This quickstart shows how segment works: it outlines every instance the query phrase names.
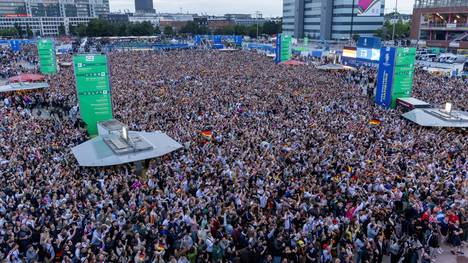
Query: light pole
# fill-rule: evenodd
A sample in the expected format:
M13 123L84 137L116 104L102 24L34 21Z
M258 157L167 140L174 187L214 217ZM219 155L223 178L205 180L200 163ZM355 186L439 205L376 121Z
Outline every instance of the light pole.
M255 13L256 19L256 23L257 37L257 41L259 37L259 17L261 16L261 12L260 11L256 11Z
M349 43L352 43L353 37L353 26L354 18L355 4L355 0L353 0L352 3L351 19L350 37L349 41L351 42Z
M398 16L398 0L396 0L395 4L395 8L394 12L393 17L397 18ZM393 21L393 27L392 40L393 42L395 38L396 24L397 21Z

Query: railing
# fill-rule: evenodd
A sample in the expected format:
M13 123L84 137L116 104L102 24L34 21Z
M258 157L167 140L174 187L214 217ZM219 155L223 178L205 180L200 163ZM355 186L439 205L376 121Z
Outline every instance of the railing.
M421 23L421 27L434 28L445 28L449 29L464 28L468 27L468 24L464 23L434 23L428 22L430 23Z

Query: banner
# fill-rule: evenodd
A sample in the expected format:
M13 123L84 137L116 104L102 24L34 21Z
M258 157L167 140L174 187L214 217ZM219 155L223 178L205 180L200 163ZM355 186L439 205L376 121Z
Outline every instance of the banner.
M386 47L381 49L379 68L377 76L377 88L375 96L375 102L379 105L388 109L391 107L392 98L391 93L392 95L393 79L393 74L395 62L396 48Z
M357 45L358 48L377 49L381 50L380 49L382 46L382 42L380 38L378 37L369 37L363 36L358 38Z
M97 129L97 122L113 119L110 84L109 79L109 73L107 61L107 57L104 55L76 55L73 59L76 81L77 91L80 107L80 114L83 121L87 124L87 128L89 135L93 136L98 134Z
M394 108L396 105L396 100L399 98L407 98L412 96L412 87L414 74L416 50L415 48L398 48L389 47L381 49L381 53L377 81L377 87L375 99L376 103L386 108Z
M412 93L412 88L414 73L415 64L416 48L396 48L396 55L395 64L393 85L392 100L392 108L394 107L398 98L411 97Z
M282 34L277 34L276 38L275 47L275 63L278 64L281 62L281 44Z
M291 46L292 37L290 36L282 35L281 42L281 54L280 59L281 57L281 62L289 61L291 59L292 53L292 44Z
M359 0L358 5L358 12L357 16L380 16L381 14L381 0Z
M57 72L57 68L56 57L54 41L51 39L44 39L38 41L37 45L40 64L40 69L41 73L46 74L54 74Z
M21 47L22 43L21 40L10 40L10 46L13 52L17 52L21 51Z

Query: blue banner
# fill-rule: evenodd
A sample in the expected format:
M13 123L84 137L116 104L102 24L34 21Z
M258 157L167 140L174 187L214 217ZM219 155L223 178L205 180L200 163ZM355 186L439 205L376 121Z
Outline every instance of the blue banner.
M360 48L376 49L380 49L382 47L381 40L380 38L376 37L359 37L357 44L357 47Z
M21 51L21 47L22 41L20 40L10 40L10 45L11 49L15 52L17 52Z
M392 91L394 74L394 70L396 53L396 49L392 47L388 47L386 48L381 48L379 68L377 78L377 88L375 98L375 102L380 105L388 109L391 107L392 101Z
M200 43L201 45L202 40L202 36L198 35L196 35L195 38L195 44L199 45Z
M241 46L242 46L243 40L243 36L239 35L236 35L235 37L235 41L234 41L236 45Z
M213 39L213 43L216 44L222 44L222 36L220 35L215 35Z
M275 55L275 63L278 64L281 62L281 42L282 34L277 34L276 40Z

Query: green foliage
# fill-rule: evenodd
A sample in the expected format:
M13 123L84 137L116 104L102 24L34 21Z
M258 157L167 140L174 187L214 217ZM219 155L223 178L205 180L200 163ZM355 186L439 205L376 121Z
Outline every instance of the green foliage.
M163 32L163 34L167 36L171 36L174 35L174 31L172 27L170 26L165 26Z
M17 36L21 37L23 36L23 32L22 28L19 24L15 23L14 26L15 30L16 28Z
M181 28L180 33L185 34L209 34L209 29L205 26L200 26L197 22L193 21L189 21L191 22L186 23L186 25Z
M58 28L59 36L64 36L66 33L65 27L64 25L60 25Z
M395 39L404 39L409 37L410 31L410 24L408 23L404 23L400 18L395 25ZM384 40L390 40L392 39L393 31L393 24L392 24L387 20L381 29L376 30L375 35L380 37Z
M10 28L4 29L0 29L0 36L3 37L13 37L18 35L18 32L16 28L14 27Z
M279 33L282 31L282 27L281 23L277 23L272 21L268 21L264 23L262 27L263 34L272 35L277 34L275 33Z

